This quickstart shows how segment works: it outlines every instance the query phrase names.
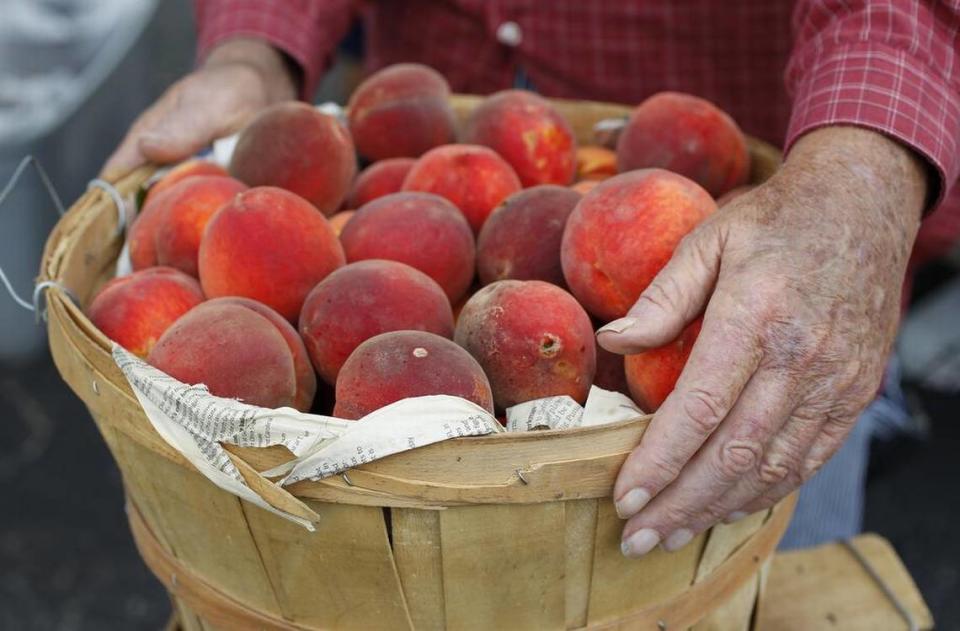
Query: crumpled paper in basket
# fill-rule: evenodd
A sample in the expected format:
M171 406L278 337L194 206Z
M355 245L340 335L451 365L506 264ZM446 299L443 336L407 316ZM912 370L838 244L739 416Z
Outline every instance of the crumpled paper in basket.
M318 480L383 457L452 438L541 429L563 429L632 419L643 414L627 396L593 387L584 407L565 395L526 402L508 409L506 431L488 411L462 398L443 395L419 397L398 401L355 421L298 412L291 408L268 409L210 394L206 386L183 383L151 366L115 343L112 355L157 433L217 486L273 513L313 530L312 522L275 507L249 487L221 444L226 443L244 447L286 446L295 456L291 461L262 474L268 477L282 476L280 486L303 480Z

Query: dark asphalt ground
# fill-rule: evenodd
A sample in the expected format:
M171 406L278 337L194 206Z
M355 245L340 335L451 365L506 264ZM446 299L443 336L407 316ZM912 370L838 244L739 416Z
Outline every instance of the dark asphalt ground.
M160 629L169 616L169 604L164 591L139 560L126 527L120 477L86 409L63 383L46 353L23 365L0 364L0 408L3 427L0 454L0 631L135 629ZM960 397L914 391L930 419L930 434L925 441L880 446L876 449L868 491L866 528L890 538L912 573L942 629L960 629L960 504L957 487L960 482ZM75 198L122 133L121 114L140 111L190 64L192 53L190 18L186 1L165 2L163 11L116 74L68 126L39 148L67 200Z

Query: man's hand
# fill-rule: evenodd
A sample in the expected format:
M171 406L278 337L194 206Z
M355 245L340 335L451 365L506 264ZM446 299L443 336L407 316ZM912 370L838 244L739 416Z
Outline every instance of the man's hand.
M278 101L293 99L296 95L296 82L282 54L268 44L254 39L232 39L212 50L203 66L181 79L167 90L160 99L137 119L118 148L103 167L101 177L114 180L146 162L167 163L179 161L190 156L217 138L231 134L243 127L250 118L263 108Z
M927 187L924 167L910 150L876 132L852 127L827 127L809 133L797 142L781 170L766 183L730 202L688 235L627 316L599 333L599 344L614 352L634 353L670 342L703 311L703 327L675 389L656 413L640 443L623 465L613 491L618 513L628 520L623 532L623 550L629 557L645 554L659 543L669 550L677 549L720 520L732 520L774 504L816 472L834 454L878 388L896 329L906 262L919 225Z

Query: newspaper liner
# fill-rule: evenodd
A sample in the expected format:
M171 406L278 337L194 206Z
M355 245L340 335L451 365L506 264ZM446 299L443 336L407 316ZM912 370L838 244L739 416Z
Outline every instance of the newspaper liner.
M114 344L112 354L154 428L162 438L195 466L197 470L217 486L260 507L314 531L311 521L274 507L247 485L221 443L247 447L286 446L294 455L293 460L261 474L267 477L285 476L277 483L282 486L303 480L317 480L340 473L370 461L451 438L486 435L505 431L493 415L463 398L442 395L419 397L402 400L377 410L357 421L303 413L290 408L268 409L212 395L205 386L184 384ZM527 431L539 429L563 429L635 418L642 413L627 396L593 386L584 408L567 396L551 397L527 402L507 409L507 431Z

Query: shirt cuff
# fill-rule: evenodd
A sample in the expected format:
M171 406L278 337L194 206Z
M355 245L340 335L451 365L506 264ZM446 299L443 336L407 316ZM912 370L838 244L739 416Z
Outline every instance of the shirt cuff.
M957 142L960 137L960 97L938 71L902 50L888 46L863 42L839 46L819 54L807 64L802 77L797 83L785 146L785 153L799 137L808 132L827 125L846 124L868 128L882 133L910 147L929 162L937 176L930 199L938 206L960 171Z
M251 37L266 41L289 56L302 69L301 99L308 101L312 98L323 72L329 64L331 55L348 25L350 13L345 2L316 2L312 0L286 0L276 3L266 3L259 0L206 0L197 4L198 44L197 61L202 61L216 45L232 38Z

